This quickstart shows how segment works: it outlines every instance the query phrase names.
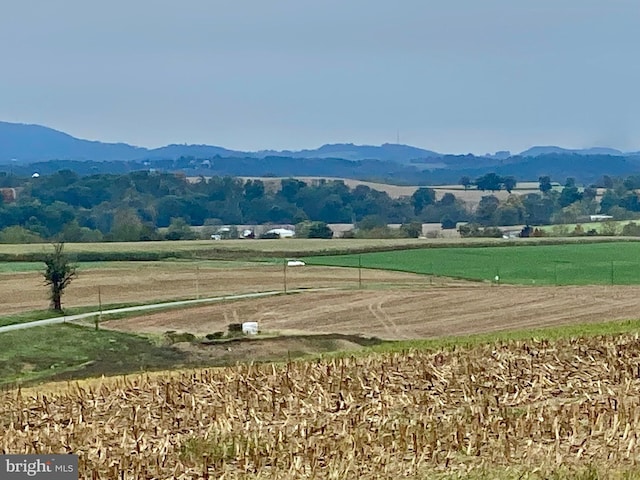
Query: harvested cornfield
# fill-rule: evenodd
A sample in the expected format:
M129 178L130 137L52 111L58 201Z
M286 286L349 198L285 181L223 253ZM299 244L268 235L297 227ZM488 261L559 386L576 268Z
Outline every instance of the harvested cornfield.
M544 478L552 471L571 473L598 470L604 479L618 472L634 472L640 451L640 340L637 334L553 341L539 340L503 342L434 352L411 351L273 365L243 365L231 368L97 381L55 390L43 388L36 394L13 391L1 395L0 451L4 453L79 453L81 478L239 478L362 478L435 477Z

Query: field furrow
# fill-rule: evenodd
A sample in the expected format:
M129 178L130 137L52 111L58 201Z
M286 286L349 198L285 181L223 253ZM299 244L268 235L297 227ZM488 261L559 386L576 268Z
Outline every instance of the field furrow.
M352 335L374 336L387 339L430 338L439 336L458 335L637 318L640 311L640 287L530 287L477 285L472 287L423 287L419 289L351 290L294 294L286 297L245 300L193 308L183 311L172 311L104 322L102 327L130 332L157 333L173 330L202 335L217 331L225 331L229 322L257 321L263 331L285 334L336 333Z

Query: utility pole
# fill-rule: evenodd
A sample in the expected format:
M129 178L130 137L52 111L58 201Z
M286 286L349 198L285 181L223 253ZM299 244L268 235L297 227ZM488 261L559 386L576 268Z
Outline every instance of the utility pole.
M362 273L361 271L362 267L361 254L359 254L358 261L358 279L359 289L363 288L362 287Z
M99 324L102 320L102 309L101 292L101 288L102 287L98 286L98 291L99 309L99 313L97 317L95 317L95 331L99 330Z
M199 291L199 266L196 266L196 299L198 299L200 298Z
M283 278L284 292L286 295L287 291L287 259L285 258L283 258Z

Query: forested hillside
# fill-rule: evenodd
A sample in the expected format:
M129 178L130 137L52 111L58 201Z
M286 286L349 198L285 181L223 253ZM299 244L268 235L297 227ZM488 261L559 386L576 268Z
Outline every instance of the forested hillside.
M387 194L362 185L351 189L341 181L323 181L305 182L291 178L283 180L278 188L268 190L262 181L225 177L201 178L194 182L179 174L140 171L123 174L102 174L81 176L68 169L34 178L18 177L0 173L0 185L8 192L0 206L0 241L15 243L56 239L67 241L136 240L158 240L166 238L194 238L190 226L244 225L249 224L297 224L301 222L354 223L363 230L381 229L390 223L409 225L413 222L442 222L443 226L454 228L457 222L470 221L482 226L563 223L580 221L590 214L607 213L618 219L636 218L640 205L636 191L640 186L640 176L614 179L605 176L600 184L582 188L570 177L561 188L553 188L548 177L540 177L540 192L508 196L502 200L491 194L494 190L511 189L516 185L513 178L490 174L474 179L465 179L466 187L487 190L474 211L451 192L437 198L434 190L426 187L418 188L413 195L394 199ZM406 235L417 235L416 229L403 229ZM605 189L601 201L597 186ZM165 227L169 227L162 235L158 232ZM12 193L18 194L13 202Z

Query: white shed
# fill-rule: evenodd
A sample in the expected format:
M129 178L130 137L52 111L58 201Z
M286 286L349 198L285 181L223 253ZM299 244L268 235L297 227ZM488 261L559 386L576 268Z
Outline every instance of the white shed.
M265 233L268 234L273 234L278 235L280 239L289 238L293 238L295 235L295 231L289 229L283 228L275 228L270 230L269 230Z
M243 322L242 325L242 330L243 334L248 335L257 335L259 330L258 329L258 322Z

